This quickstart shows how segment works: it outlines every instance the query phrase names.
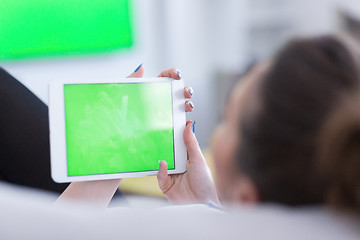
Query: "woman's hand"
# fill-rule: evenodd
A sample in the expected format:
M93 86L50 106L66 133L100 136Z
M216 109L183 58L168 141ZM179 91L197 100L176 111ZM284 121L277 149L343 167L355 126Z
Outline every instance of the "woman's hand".
M74 182L70 184L67 188L61 195L56 202L60 203L64 201L72 200L90 203L99 207L107 207L107 206L112 198L120 183L121 179L112 179L108 180L89 181L79 182ZM181 74L179 70L175 68L171 68L160 73L157 77L168 77L177 80L181 80ZM143 77L144 71L142 64L127 78L139 78ZM191 87L184 87L184 96L189 99L192 97L193 91ZM185 106L186 112L192 112L194 107L193 103L189 101L185 101Z
M157 176L160 189L170 202L176 204L207 203L211 201L219 203L214 183L209 169L202 154L194 133L192 131L193 125L193 121L187 121L184 133L184 139L188 153L188 159L186 167L187 171L182 174L167 175L167 164L164 160L160 162L160 168ZM176 69L170 69L161 73L158 77L170 77L176 79L180 79L182 74ZM184 96L189 99L193 96L193 91L191 87L185 87L184 92ZM185 106L186 112L192 112L194 107L193 103L189 101L186 101Z
M167 164L164 160L160 162L160 168L157 176L160 189L170 202L176 204L187 204L200 203L207 204L210 200L218 204L219 202L214 183L210 170L207 165L204 157L201 151L194 133L192 131L193 125L193 121L187 121L185 130L184 131L184 139L188 155L188 159L186 167L187 171L185 173L169 175L167 173Z

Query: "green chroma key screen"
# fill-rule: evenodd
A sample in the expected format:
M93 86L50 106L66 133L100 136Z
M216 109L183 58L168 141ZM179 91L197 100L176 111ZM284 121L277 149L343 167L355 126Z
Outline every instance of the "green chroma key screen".
M46 56L73 55L88 53L106 52L124 48L129 48L132 44L132 21L131 0L0 0L0 60L8 60Z
M171 83L164 82L160 83L133 83L111 84L76 84L64 86L66 137L67 163L68 176L86 175L143 171L158 170L159 166L159 160L167 161L169 169L174 169L174 152L173 129L172 98Z

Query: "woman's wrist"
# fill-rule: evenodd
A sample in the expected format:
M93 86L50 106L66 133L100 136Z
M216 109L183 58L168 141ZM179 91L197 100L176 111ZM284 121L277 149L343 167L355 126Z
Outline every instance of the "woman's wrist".
M118 187L122 179L112 179L110 180L87 181L81 182L74 182L70 184L57 200L56 204L63 202L74 201L79 201L90 204L95 205L99 207L107 207Z

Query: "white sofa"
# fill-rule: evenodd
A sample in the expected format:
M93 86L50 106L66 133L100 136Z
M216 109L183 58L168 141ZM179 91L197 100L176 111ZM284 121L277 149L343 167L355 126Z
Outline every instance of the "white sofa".
M329 239L345 240L350 239L360 239L360 221L336 214L321 208L291 209L278 206L245 207L221 211L202 205L195 205L166 207L154 209L136 209L116 208L104 210L73 204L59 207L52 204L55 196L26 189L18 189L12 186L0 184L0 239L97 239L198 239L277 239L312 239L316 240Z

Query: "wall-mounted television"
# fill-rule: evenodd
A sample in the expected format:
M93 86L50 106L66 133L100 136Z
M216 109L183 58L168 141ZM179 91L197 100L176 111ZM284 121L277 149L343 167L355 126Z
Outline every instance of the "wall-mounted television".
M1 0L0 17L0 61L43 57L66 56L109 52L120 49L131 48L133 41L133 30L131 8L131 0L23 0Z

